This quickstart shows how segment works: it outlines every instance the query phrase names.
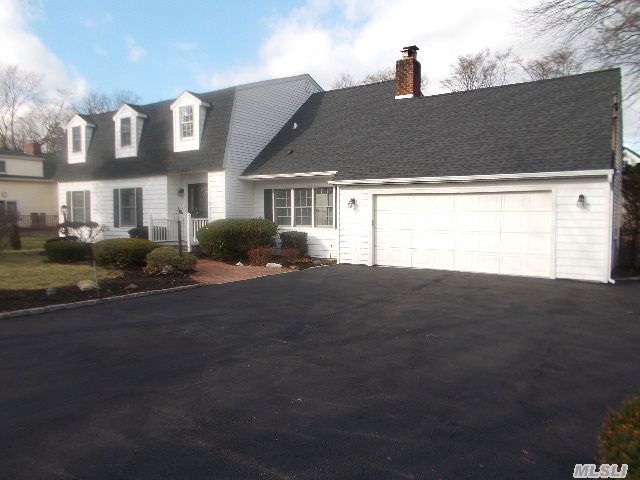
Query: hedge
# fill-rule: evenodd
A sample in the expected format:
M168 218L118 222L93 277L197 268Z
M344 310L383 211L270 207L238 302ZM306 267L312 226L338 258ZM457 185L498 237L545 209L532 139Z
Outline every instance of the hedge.
M128 231L130 238L136 238L149 239L149 231L148 226L143 226L141 227L135 227L131 229Z
M144 239L132 238L119 238L99 241L92 245L93 255L97 263L105 265L110 265L118 267L126 267L144 265L147 254L160 246L155 243Z
M609 412L601 430L598 440L600 463L617 464L628 464L628 474L627 479L634 480L640 479L640 396L626 398L619 410Z
M234 260L245 257L248 250L260 247L269 247L273 246L275 236L277 232L277 225L271 220L257 218L255 219L225 219L217 220L201 228L196 234L197 239L204 254L223 260Z
M286 231L284 232L280 232L281 246L282 249L288 249L293 248L298 250L302 256L307 255L308 251L308 247L307 232L295 231Z
M48 259L53 262L70 262L83 260L87 255L88 246L74 239L62 238L55 238L47 240L44 244L44 249Z
M181 257L176 249L167 247L161 247L153 250L146 255L146 262L145 273L152 275L176 273L184 273L193 271L198 259L193 255L185 252Z

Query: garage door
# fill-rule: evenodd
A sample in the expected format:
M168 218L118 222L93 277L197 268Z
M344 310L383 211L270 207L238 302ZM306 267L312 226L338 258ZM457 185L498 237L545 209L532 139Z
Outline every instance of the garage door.
M379 265L437 269L547 277L551 276L552 214L551 192L453 194L376 195L375 203L375 263Z

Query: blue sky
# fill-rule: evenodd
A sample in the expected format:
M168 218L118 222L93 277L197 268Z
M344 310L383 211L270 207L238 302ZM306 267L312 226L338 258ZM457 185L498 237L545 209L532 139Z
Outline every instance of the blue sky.
M173 98L185 89L203 92L238 84L304 73L312 75L327 90L339 73L346 71L356 78L380 69L393 66L402 46L414 44L420 46L419 59L428 81L427 94L442 92L440 84L459 55L477 52L485 48L502 51L511 48L515 54L525 59L537 57L552 50L553 42L527 35L518 24L517 9L534 0L457 0L453 9L451 3L432 0L269 0L262 1L148 0L0 0L0 60L0 64L16 64L25 69L41 73L50 89L62 88L79 95L90 90L109 92L120 89L130 90L139 95L143 103ZM640 151L640 101L634 106L625 108L625 142ZM523 72L514 70L511 75L515 81L526 80Z

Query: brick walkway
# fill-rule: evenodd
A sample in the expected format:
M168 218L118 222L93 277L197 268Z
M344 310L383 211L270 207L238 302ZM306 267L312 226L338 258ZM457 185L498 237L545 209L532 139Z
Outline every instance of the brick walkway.
M205 259L199 259L195 273L191 275L191 278L199 282L207 284L220 284L250 279L270 275L288 273L294 271L286 268L274 268L247 266L239 266L231 265L221 262Z

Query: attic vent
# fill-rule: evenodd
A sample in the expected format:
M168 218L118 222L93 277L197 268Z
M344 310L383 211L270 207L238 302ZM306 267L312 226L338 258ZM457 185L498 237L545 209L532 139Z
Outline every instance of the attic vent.
M294 122L293 125L293 129L297 129L298 125L297 122Z

